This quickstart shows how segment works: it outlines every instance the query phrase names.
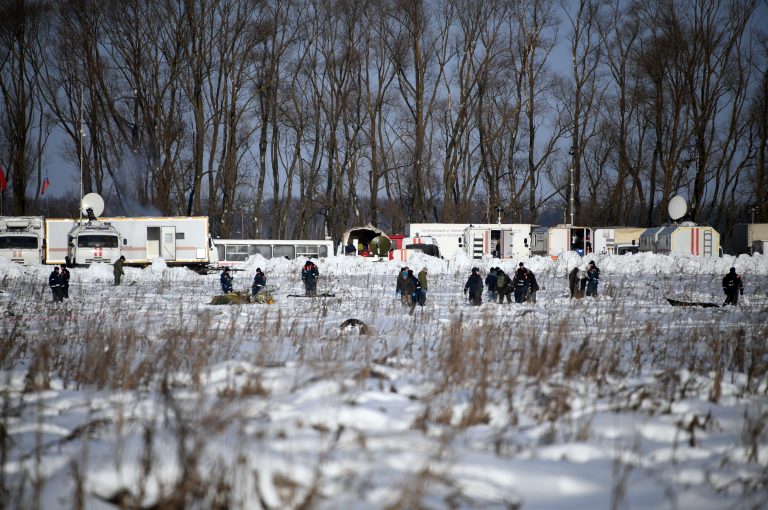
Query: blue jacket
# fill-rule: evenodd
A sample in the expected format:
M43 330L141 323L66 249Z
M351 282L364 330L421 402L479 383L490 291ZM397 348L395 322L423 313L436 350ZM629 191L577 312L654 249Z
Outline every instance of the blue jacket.
M319 272L316 265L306 265L303 267L301 276L303 281L307 284L314 284L319 275Z
M222 271L220 278L221 287L224 292L228 292L232 290L232 276L228 273Z
M495 291L496 289L497 275L496 271L490 271L488 275L486 276L485 283L486 286L489 291Z

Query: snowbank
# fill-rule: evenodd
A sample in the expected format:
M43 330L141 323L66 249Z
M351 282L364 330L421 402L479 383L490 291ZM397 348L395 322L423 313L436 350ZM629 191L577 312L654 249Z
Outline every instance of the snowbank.
M619 255L592 255L583 257L573 252L566 253L556 260L537 256L522 260L488 258L471 259L464 252L459 252L450 259L441 259L418 253L411 254L407 262L384 260L375 258L336 256L315 260L321 274L342 276L362 274L379 275L394 275L402 266L407 266L417 272L426 266L430 274L458 274L469 273L472 267L479 267L484 274L492 267L502 267L507 273L515 269L520 261L536 273L563 276L576 266L584 270L589 260L594 260L604 275L725 275L732 266L747 279L752 275L768 275L768 256L760 254L709 258L680 255L663 255L647 253ZM200 279L200 275L187 268L169 268L163 259L155 259L151 265L144 269L125 267L125 281L148 280L170 280L174 281ZM234 267L251 277L258 268L271 275L298 274L305 263L305 259L290 260L281 258L266 259L259 254ZM0 272L4 276L13 278L26 277L36 280L46 280L53 267L45 265L23 266L10 262L8 258L0 257ZM82 281L101 281L112 279L112 266L108 264L93 264L87 268L76 268L71 271L74 277Z

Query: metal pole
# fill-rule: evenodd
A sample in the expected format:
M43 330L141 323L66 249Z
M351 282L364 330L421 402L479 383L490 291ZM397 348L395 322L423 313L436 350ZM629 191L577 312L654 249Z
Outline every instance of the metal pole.
M84 195L83 180L83 159L84 141L83 118L83 87L81 82L80 86L79 97L79 133L80 137L79 158L80 180L80 203L78 207L79 211L79 222L82 226L82 200Z
M574 225L574 170L574 166L571 162L570 171L570 225Z

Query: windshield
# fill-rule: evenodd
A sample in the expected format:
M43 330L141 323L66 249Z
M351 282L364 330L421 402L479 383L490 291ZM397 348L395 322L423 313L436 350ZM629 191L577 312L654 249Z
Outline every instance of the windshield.
M118 248L118 240L117 236L111 235L79 235L77 241L78 247L90 247L113 248Z
M38 238L33 236L0 236L0 249L38 249Z
M410 244L406 245L406 249L415 250L419 250L423 252L427 255L438 257L439 255L439 250L436 245L420 244Z

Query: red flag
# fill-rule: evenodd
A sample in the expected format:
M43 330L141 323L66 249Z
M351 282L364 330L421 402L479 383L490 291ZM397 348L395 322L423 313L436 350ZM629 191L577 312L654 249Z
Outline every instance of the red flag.
M0 192L5 190L7 186L7 182L1 165L0 168Z
M42 196L44 194L47 188L50 184L50 183L46 174L46 177L42 185L42 189L41 194Z

